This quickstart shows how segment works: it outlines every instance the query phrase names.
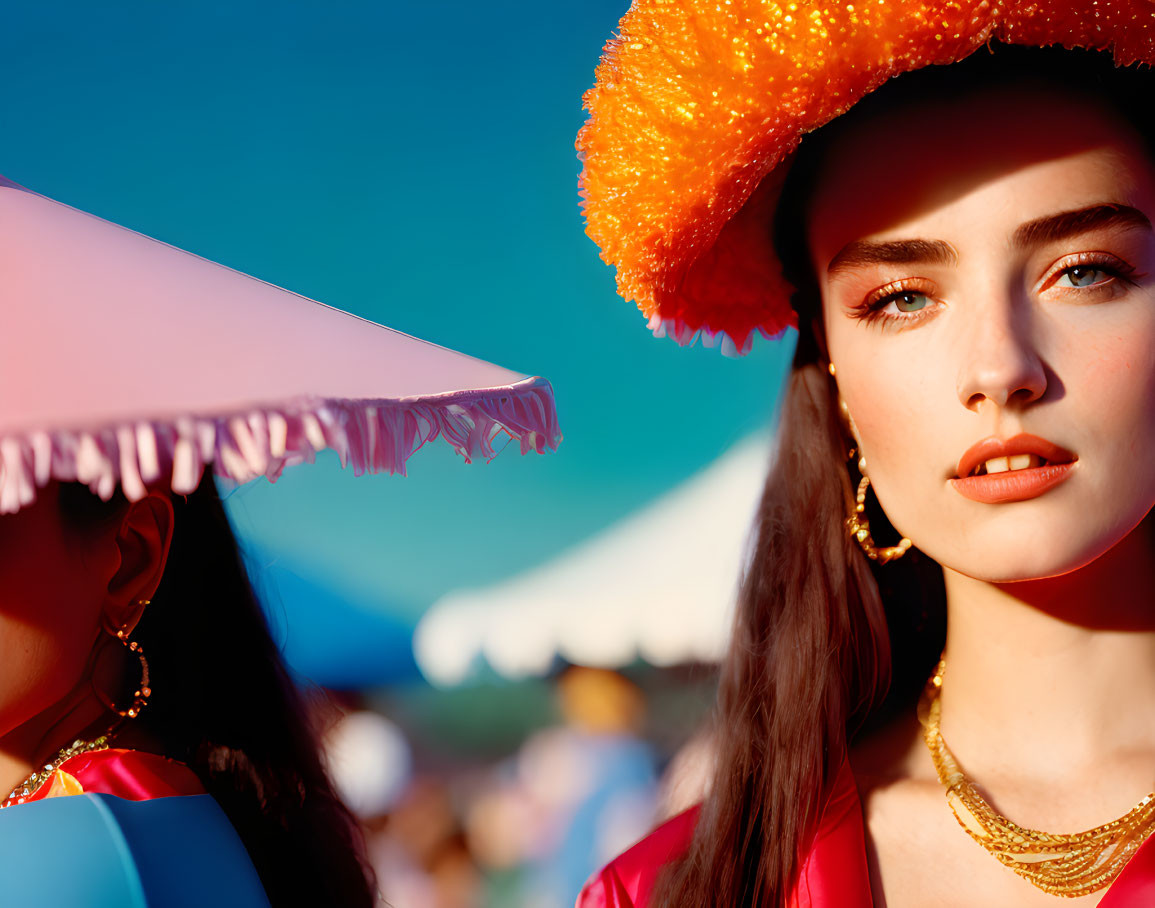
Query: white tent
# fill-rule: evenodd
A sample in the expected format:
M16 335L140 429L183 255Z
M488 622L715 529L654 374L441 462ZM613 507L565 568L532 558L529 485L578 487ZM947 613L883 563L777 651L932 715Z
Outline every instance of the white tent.
M761 435L747 439L670 492L555 559L489 588L453 592L439 600L423 617L415 632L414 649L418 664L431 683L451 686L467 680L483 658L496 673L511 679L545 675L558 655L573 664L618 668L639 658L658 666L719 659L725 648L737 583L770 453L769 438Z

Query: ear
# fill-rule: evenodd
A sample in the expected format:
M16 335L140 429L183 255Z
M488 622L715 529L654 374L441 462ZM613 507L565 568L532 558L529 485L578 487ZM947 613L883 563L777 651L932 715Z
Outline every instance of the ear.
M140 619L147 601L151 599L160 583L166 565L171 543L174 517L171 499L164 493L154 491L130 505L117 531L115 543L119 557L119 566L109 582L102 620L112 629L125 629L129 634Z

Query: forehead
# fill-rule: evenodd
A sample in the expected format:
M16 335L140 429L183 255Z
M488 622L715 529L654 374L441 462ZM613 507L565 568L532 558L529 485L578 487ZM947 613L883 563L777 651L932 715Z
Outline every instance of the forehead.
M845 244L858 239L928 235L956 243L959 233L981 238L1005 234L1019 224L1060 211L1107 201L1150 207L1155 180L1155 165L1132 128L1096 101L1037 90L978 94L938 105L919 105L889 112L854 124L833 141L819 170L807 220L809 245L816 264L821 270Z

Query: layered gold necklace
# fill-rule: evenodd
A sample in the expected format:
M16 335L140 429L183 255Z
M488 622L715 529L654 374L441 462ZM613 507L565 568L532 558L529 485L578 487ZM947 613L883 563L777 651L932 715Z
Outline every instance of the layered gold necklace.
M920 704L919 715L924 727L924 737L953 814L968 834L999 861L1040 889L1052 895L1071 898L1090 894L1111 884L1135 852L1155 829L1155 793L1149 794L1125 815L1115 820L1082 832L1060 835L1020 827L995 811L963 773L943 740L940 730L940 694L945 663L943 659L929 680Z
M36 792L45 781L66 761L79 754L106 748L109 742L109 736L105 734L93 740L78 739L63 749L46 765L34 772L14 789L0 804L0 809L24 803L28 797Z

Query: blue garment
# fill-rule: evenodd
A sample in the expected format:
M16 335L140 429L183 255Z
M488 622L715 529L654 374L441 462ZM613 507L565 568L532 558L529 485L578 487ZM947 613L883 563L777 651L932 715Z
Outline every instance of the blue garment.
M557 850L539 864L534 889L545 905L571 906L587 879L604 861L607 835L628 818L615 814L617 809L631 804L643 819L634 833L639 836L645 832L651 820L656 800L655 760L650 745L630 734L601 734L573 731L571 743L580 754L581 763L588 775L588 786L575 806Z
M0 809L0 903L5 908L82 908L269 908L267 897L242 842L216 801L208 794L130 801L108 795L88 793L76 796L52 798Z

